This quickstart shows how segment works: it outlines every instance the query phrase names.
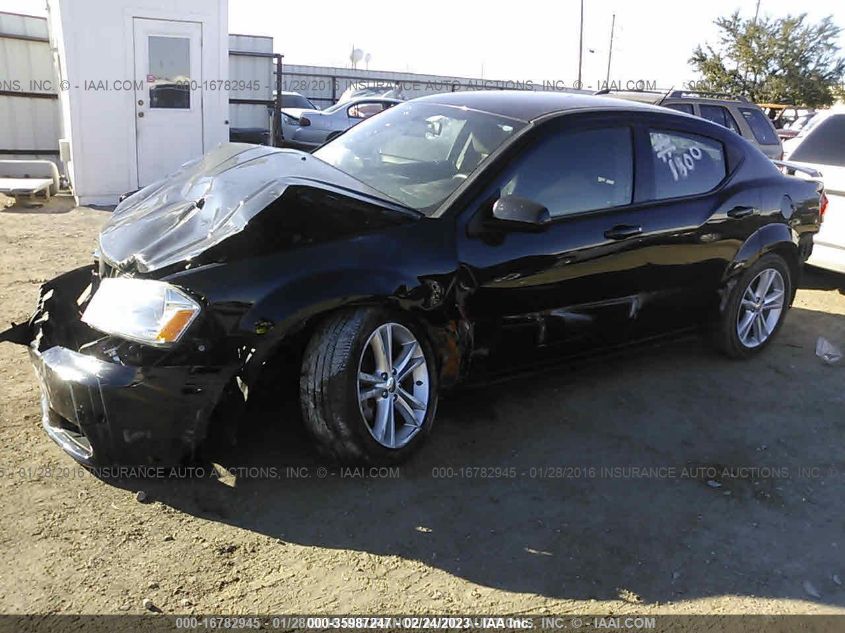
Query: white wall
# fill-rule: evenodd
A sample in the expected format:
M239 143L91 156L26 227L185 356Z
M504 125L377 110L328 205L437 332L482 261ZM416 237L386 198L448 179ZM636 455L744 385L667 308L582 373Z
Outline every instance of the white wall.
M135 80L133 18L192 21L202 23L202 75L205 80L227 79L228 75L228 0L47 0L51 41L58 59L60 79L68 82L68 89L60 91L64 137L70 139L72 159L68 170L73 190L79 204L114 204L120 194L138 188L134 90L86 90L85 82ZM228 92L224 90L203 90L203 150L207 151L228 139Z

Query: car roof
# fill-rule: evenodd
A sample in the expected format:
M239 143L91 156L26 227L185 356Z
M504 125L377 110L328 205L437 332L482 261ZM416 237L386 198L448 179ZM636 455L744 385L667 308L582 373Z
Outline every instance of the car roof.
M420 97L412 101L468 108L519 120L531 121L549 114L579 109L611 109L623 111L648 111L666 113L665 109L656 106L601 96L586 94L563 93L555 92L490 90L488 91L461 91Z
M712 93L680 90L658 91L617 90L606 92L606 96L632 101L658 105L682 103L696 103L722 105L735 105L744 107L754 105L746 99L727 96L718 96Z
M398 103L405 103L402 99L391 97L385 97L378 95L359 95L338 103L342 103L343 105L352 104L359 102L371 102L378 101Z

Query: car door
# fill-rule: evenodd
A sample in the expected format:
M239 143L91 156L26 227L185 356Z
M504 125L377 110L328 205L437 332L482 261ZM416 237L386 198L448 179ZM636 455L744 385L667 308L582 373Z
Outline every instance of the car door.
M548 124L515 150L506 167L495 175L462 216L458 231L458 253L462 267L463 285L468 288L466 310L477 329L477 344L495 346L506 363L536 347L556 343L616 339L637 308L638 268L636 219L630 210L634 197L634 127L614 117L584 120L573 126L564 122ZM502 229L490 220L493 201L506 194L530 199L547 207L552 219L540 232Z
M657 291L650 306L657 326L680 325L707 317L716 304L726 271L747 239L771 219L761 214L761 192L751 183L736 180L732 177L744 159L743 152L730 132L715 129L709 125L666 117L654 116L644 123L641 136L643 147L641 153L639 198L648 217L649 234L643 237L641 256L653 273L651 290Z
M464 284L472 289L467 298L467 312L485 334L506 351L505 358L513 358L515 349L526 350L532 342L541 345L561 343L573 348L614 343L684 323L697 289L711 285L714 291L723 270L712 260L718 248L706 235L706 224L726 202L712 193L726 177L723 147L711 138L714 164L704 168L702 146L681 145L631 112L624 115L565 116L553 127L543 127L490 183L464 214L468 219L459 231L458 252L464 271ZM552 220L539 232L499 229L489 219L492 201L504 195L517 195L547 206ZM675 171L675 188L666 188L664 180Z

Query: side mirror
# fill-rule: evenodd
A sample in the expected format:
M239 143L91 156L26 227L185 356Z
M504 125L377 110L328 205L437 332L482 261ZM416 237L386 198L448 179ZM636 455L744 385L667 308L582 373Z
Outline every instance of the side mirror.
M539 203L529 199L513 195L504 195L494 203L492 211L493 220L497 223L504 223L517 230L542 230L552 220L547 208Z

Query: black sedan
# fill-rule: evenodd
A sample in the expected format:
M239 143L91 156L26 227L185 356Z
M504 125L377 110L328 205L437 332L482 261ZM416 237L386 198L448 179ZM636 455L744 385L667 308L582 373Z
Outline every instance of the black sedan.
M481 92L438 95L404 103L364 122L312 154L243 144L227 144L123 200L100 234L96 262L45 283L33 318L5 332L1 339L28 345L41 384L44 428L68 453L84 464L169 462L190 456L208 434L212 422L232 423L234 412L259 389L279 389L261 377L278 360L297 368L303 422L324 454L341 461L377 463L402 460L418 448L432 428L439 393L470 375L489 376L587 349L616 345L699 324L729 357L748 358L766 347L781 327L820 221L820 184L784 175L758 150L726 128L670 110L600 97L539 93Z

